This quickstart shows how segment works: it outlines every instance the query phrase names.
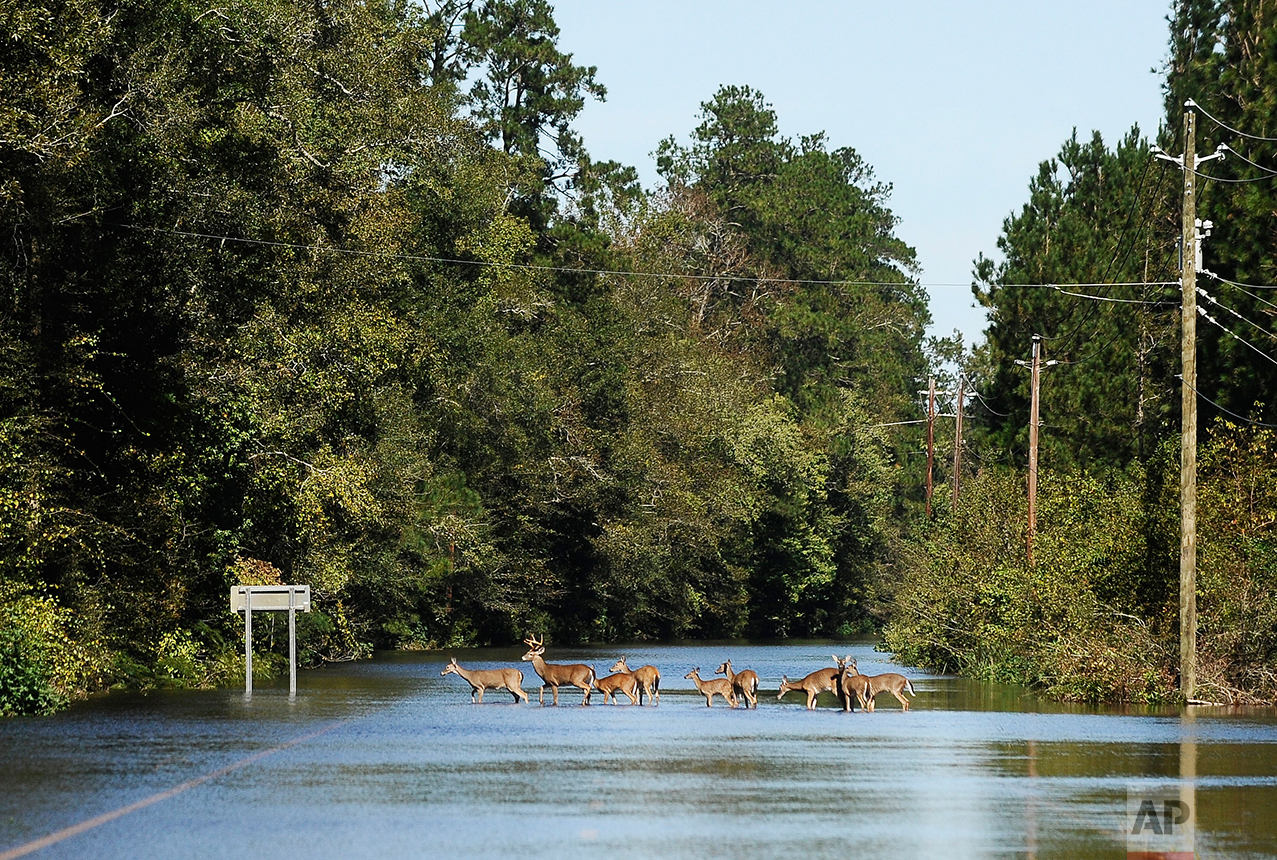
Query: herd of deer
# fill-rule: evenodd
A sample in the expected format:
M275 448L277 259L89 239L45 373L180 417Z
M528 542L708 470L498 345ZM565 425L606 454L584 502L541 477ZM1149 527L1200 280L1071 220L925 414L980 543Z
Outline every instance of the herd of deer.
M631 704L642 705L645 694L650 704L659 703L660 672L650 664L631 671L623 657L613 665L608 676L599 679L593 666L582 664L552 664L544 661L544 638L524 639L530 650L520 659L531 664L541 679L539 702L544 705L544 687L551 686L554 706L558 704L558 693L561 686L577 687L584 692L583 704L589 705L592 690L597 688L604 696L604 703L616 703L621 692L627 696ZM816 670L798 681L791 681L784 674L777 697L778 701L791 691L804 691L807 696L807 709L814 710L817 697L823 692L834 692L846 712L852 710L854 699L864 711L873 711L875 696L888 691L908 710L910 705L903 693L915 694L910 681L896 672L867 676L859 674L854 658L833 656L837 668ZM712 707L714 696L720 696L734 709L742 699L746 708L757 708L759 677L753 670L734 671L728 659L714 673L726 676L701 679L699 666L686 674L706 700L707 707ZM508 690L516 701L530 702L529 696L522 690L523 674L519 669L466 670L453 657L440 675L457 674L472 686L472 702L482 702L485 689Z

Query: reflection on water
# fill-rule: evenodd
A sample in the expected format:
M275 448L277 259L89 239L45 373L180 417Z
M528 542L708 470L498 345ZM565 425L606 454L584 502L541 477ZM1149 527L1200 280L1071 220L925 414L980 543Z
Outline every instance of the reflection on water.
M886 694L874 714L841 712L829 693L808 713L800 693L775 701L780 674L799 677L850 651L866 674L898 670L866 644L698 645L550 650L550 660L608 666L624 652L632 667L650 662L662 669L660 706L581 706L579 691L563 691L558 708L514 704L504 691L490 691L483 705L472 705L466 682L439 674L450 653L395 653L364 663L301 674L298 699L289 701L286 680L247 699L237 691L173 692L105 697L53 718L0 721L0 857L6 850L155 794L323 727L341 723L330 731L31 855L37 857L214 857L559 856L686 857L769 856L792 850L806 856L1110 858L1124 856L1127 787L1187 779L1192 787L1199 857L1277 856L1277 718L1271 710L1203 709L1186 718L1173 709L1096 709L1045 703L1020 689L910 672L918 696L907 714ZM697 665L704 675L727 658L760 674L763 689L757 711L709 709L683 675ZM540 684L518 648L454 652L466 668L520 667L530 694Z

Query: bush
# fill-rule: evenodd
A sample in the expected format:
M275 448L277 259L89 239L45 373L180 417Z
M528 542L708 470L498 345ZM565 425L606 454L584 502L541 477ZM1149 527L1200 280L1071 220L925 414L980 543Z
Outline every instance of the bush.
M1028 561L1026 536L1027 506L1021 473L987 468L968 486L957 510L934 524L905 551L904 574L896 589L891 619L884 631L885 646L905 662L989 680L1035 686L1058 698L1088 701L1163 701L1174 696L1174 678L1163 639L1174 634L1146 622L1144 615L1161 616L1160 608L1140 605L1141 595L1156 593L1145 581L1165 574L1148 564L1150 526L1144 514L1144 474L1041 474L1038 527L1033 564Z
M100 643L76 643L69 631L71 612L57 605L51 598L33 593L34 589L15 583L0 580L0 716L52 713L99 684L103 673L105 650Z

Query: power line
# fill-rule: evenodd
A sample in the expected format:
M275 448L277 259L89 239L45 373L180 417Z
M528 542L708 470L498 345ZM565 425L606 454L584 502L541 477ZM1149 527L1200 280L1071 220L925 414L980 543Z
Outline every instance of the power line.
M1267 306L1277 309L1277 304L1267 300L1260 296L1233 283L1226 281L1219 281L1223 284L1231 287L1235 290L1242 293Z
M1249 159L1229 146L1225 143L1220 145L1238 157L1238 158L1256 168L1270 174L1277 175L1277 170L1261 165Z
M1198 305L1197 310L1199 315L1203 317L1226 333L1231 337L1249 348L1272 363L1277 367L1277 360L1234 333L1213 317L1202 307Z
M1202 272L1208 276L1222 282L1238 287L1247 287L1251 289L1273 290L1277 290L1277 285L1262 285L1239 282L1226 279L1208 270L1203 269Z
M1264 423L1247 418L1229 410L1207 397L1198 390L1189 384L1188 386L1197 397L1211 404L1221 411L1233 417L1252 425L1267 428L1277 429L1277 425ZM1182 374L1174 375L1183 382Z
M1190 106L1222 128L1234 134L1255 140L1270 142L1277 142L1277 138L1260 136L1247 133L1231 127L1227 125L1209 113L1192 99L1188 99L1185 106Z
M915 283L892 281L802 279L657 272L580 268L530 264L506 263L351 249L333 246L294 243L122 224L127 229L184 237L295 250L341 254L380 259L453 264L479 267L551 272L711 281L756 282L809 285L831 285L909 287L969 287L969 284L947 283ZM1106 283L1070 283L1063 286L1082 288L1096 288L1110 286L1146 286L1144 281ZM1020 287L1059 289L1059 284L1034 283L1011 285ZM1160 282L1154 285L1174 283Z
M1271 181L1277 178L1277 176L1268 176L1236 179L1221 177L1199 171L1195 169L1190 172L1199 177L1217 182L1236 184L1241 184L1264 181Z
M1273 332L1243 316L1235 310L1221 303L1203 289L1199 287L1196 292L1214 305L1224 310L1263 333L1270 338L1274 336Z
M1130 219L1139 203L1144 190L1145 183L1152 161L1148 160L1145 164L1127 219L1114 250L1114 254L1105 270L1103 280L1107 280L1109 273L1120 256L1124 265L1135 245L1135 241L1128 246L1126 254L1121 255L1121 247L1130 225ZM1096 304L1090 307L1076 326L1066 334L1043 337L1050 342L1063 341L1067 343L1072 341L1089 321L1100 305ZM1152 214L1152 210L1146 206L1136 234L1142 236ZM1154 200L1160 195L1162 187L1166 180L1167 173L1163 171L1160 175L1153 193ZM1147 287L1144 294L1147 295Z
M1167 304L1167 300L1147 300L1125 299L1085 294L1067 291L1056 285L1052 285L1054 289L1065 295L1098 301L1107 302L1133 304L1158 305ZM1144 282L1140 284L1131 284L1141 286L1173 286L1178 282L1165 281L1163 282Z
M983 397L974 387L971 392L973 396L980 400L984 404L984 408L992 414L1001 417L1010 417L1010 413L1001 413L991 407L986 398Z

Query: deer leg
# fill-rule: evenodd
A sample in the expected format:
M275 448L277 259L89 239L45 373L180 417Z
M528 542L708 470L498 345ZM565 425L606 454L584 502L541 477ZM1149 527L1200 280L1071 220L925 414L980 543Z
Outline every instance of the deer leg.
M546 685L542 684L539 689L540 690L539 699L541 705L544 705L544 691Z
M481 688L477 688L477 703L482 703L483 699L484 688L480 687Z
M909 710L909 703L905 697L900 692L892 691L895 696L901 703L904 710Z

